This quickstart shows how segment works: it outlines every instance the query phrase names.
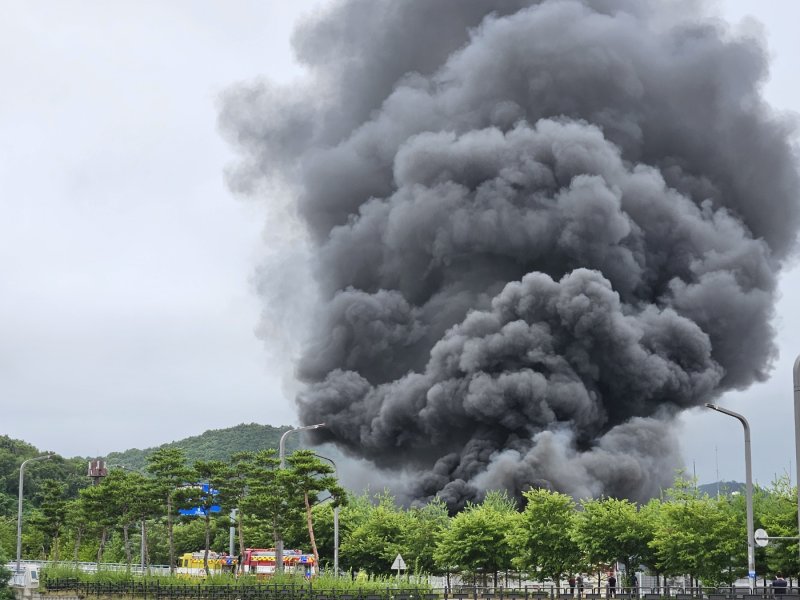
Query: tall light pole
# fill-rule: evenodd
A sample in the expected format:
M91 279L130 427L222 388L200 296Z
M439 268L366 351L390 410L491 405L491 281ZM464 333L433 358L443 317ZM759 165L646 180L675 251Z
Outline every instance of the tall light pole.
M795 361L793 369L794 400L795 422L795 447L796 451L797 485L798 521L798 533L800 536L800 354ZM798 542L798 549L800 553L800 539Z
M721 413L728 415L737 419L742 423L744 430L745 454L746 484L746 508L747 540L748 572L751 590L755 588L755 547L752 490L751 449L749 423L743 415L711 403L706 403L706 407Z
M18 507L17 530L16 568L17 572L19 572L21 567L21 544L22 522L23 495L24 475L25 467L27 463L37 461L50 459L54 454L45 454L23 461L20 467L18 494Z
M325 422L313 425L303 426L287 430L282 435L279 441L279 449L280 467L281 469L285 468L285 440L288 435L292 433L307 430L311 430L325 427Z
M339 570L338 566L339 562L338 560L339 540L339 504L335 504L333 509L334 523L334 576L338 578ZM314 453L319 458L330 462L333 466L336 479L338 480L338 470L335 462L330 458Z
M279 441L279 463L280 469L285 469L285 439L290 433L306 430L317 429L325 426L325 423L322 423L290 429L283 433ZM276 546L275 568L277 573L283 573L283 543L282 532L278 530L275 542Z

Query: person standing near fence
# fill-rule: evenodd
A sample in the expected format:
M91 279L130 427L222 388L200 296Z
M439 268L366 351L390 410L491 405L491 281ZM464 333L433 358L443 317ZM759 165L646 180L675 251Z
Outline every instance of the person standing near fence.
M576 581L576 579L574 575L570 575L569 580L568 578L569 589L569 593L570 597L574 597Z
M577 579L578 598L582 598L583 596L584 584L583 576L578 574Z
M608 587L608 597L613 598L616 594L616 586L617 582L616 578L613 573L608 577L607 583Z
M774 595L782 595L786 594L787 582L779 571L776 575L771 585Z

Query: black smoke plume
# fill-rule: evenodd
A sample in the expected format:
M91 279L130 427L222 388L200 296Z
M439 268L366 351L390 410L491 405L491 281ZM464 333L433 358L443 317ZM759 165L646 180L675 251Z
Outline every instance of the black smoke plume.
M290 189L310 239L313 271L322 305L297 371L307 386L297 399L302 421L328 423L318 436L383 467L412 474L414 497L442 496L454 507L495 487L517 492L531 486L548 486L580 497L604 494L644 500L670 481L681 461L671 418L678 412L765 377L776 354L771 323L778 271L794 249L800 214L791 121L769 109L760 93L768 70L764 44L709 16L702 3L688 1L355 0L334 3L296 29L292 44L309 77L290 87L258 81L229 89L222 104L221 126L243 156L229 178L234 190L257 193L265 183L280 182Z

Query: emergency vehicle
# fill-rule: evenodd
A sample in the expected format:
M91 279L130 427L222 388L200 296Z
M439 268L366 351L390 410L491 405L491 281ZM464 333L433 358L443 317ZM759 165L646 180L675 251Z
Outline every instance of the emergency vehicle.
M177 560L177 573L181 575L194 576L202 577L207 575L204 567L204 559L205 551L185 553ZM210 574L234 573L236 571L237 561L236 557L231 556L224 553L220 553L209 551L208 558L208 563Z
M274 548L264 549L254 549L248 548L242 557L240 572L246 574L254 574L259 577L269 577L275 573L276 553ZM312 577L318 573L313 554L304 554L301 550L293 549L284 549L283 556L284 572L289 573L302 574L307 577Z

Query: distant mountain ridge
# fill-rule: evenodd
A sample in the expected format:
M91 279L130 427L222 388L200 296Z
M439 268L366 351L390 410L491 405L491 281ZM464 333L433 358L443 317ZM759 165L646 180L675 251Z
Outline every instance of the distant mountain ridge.
M170 447L179 447L184 451L189 464L199 460L217 460L228 461L232 454L243 451L256 451L272 448L278 450L281 435L293 427L285 426L277 427L253 423L243 424L227 428L208 430L199 435L163 444L159 446L142 449L133 448L120 452L113 452L104 457L109 464L123 466L131 470L144 471L148 458L157 448ZM302 439L301 435L293 435L286 438L286 451L290 452L300 447Z
M713 497L719 495L723 495L727 496L739 493L744 493L746 485L744 483L733 481L721 481L697 486L697 490L702 494L706 494Z

